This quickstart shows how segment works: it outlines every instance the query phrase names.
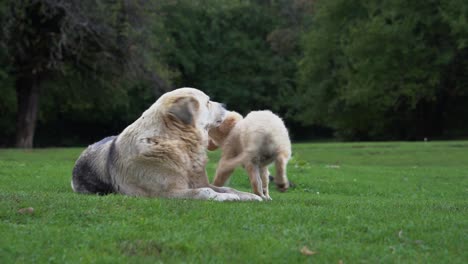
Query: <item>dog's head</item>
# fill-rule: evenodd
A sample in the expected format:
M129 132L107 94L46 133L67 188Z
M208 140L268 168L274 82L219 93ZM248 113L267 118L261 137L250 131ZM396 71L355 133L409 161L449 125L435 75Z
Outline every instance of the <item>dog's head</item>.
M223 122L218 126L210 129L208 133L209 134L210 140L208 148L210 150L214 150L218 148L226 138L229 134L230 132L239 121L243 119L243 117L239 114L238 113L233 111L229 111L226 115L226 116Z
M210 99L206 94L199 90L192 88L180 88L165 94L164 96L167 104L167 114L173 121L183 125L196 127L205 129L209 129L218 126L223 122L226 112L223 106L219 103L210 100Z

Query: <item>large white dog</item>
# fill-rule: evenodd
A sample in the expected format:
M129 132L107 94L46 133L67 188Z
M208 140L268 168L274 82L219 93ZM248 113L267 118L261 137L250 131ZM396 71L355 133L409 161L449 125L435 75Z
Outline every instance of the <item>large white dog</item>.
M162 96L132 124L125 129L118 136L108 137L88 147L79 157L73 170L72 187L75 192L104 194L111 193L120 193L125 195L176 198L209 199L219 201L242 200L261 200L260 196L223 187L217 187L209 184L205 168L207 161L206 149L208 144L208 130L221 124L227 111L219 103L211 101L207 95L197 89L189 88L181 88L167 93Z

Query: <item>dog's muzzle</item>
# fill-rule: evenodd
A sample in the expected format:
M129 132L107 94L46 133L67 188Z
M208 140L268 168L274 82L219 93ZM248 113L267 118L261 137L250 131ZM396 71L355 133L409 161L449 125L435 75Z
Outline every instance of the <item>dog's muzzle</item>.
M220 119L216 120L215 125L216 127L220 125L221 125L222 121L223 122L227 115L227 110L225 109L225 105L221 103L218 103L219 111L221 112Z

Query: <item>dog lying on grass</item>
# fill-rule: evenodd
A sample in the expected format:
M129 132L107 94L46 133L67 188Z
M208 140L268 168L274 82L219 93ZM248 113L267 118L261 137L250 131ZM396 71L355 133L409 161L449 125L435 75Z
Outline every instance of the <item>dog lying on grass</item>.
M205 168L207 161L206 149L208 144L208 129L212 128L221 124L225 116L226 111L219 103L211 101L207 95L197 89L189 88L180 88L163 95L133 123L126 128L117 136L106 138L88 147L80 156L76 162L72 175L72 188L75 192L89 194L98 194L117 193L134 196L201 199L210 199L218 201L243 200L263 200L258 196L250 193L242 192L233 189L210 185L207 177Z
M222 150L222 154L218 165L214 182L214 186L223 186L234 170L237 166L242 165L246 169L252 186L253 192L261 197L265 200L271 200L268 189L269 179L268 165L275 161L276 173L274 180L275 184L280 191L287 191L289 184L286 173L286 167L291 155L291 145L288 132L282 120L270 111L253 111L244 118L239 114L235 112L229 112L221 125L209 130L210 141L208 147L209 150L216 150L219 146Z

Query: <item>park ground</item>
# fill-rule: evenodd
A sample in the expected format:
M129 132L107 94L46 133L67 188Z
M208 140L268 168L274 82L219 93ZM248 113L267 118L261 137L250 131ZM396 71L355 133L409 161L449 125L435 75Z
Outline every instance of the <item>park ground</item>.
M439 142L331 143L301 143L292 145L294 154L288 166L289 179L296 186L285 193L278 193L271 184L270 188L273 202L225 202L139 198L116 195L99 196L74 194L70 187L71 170L75 161L83 148L54 148L29 150L0 149L0 263L182 263L377 263L466 263L468 259L468 141ZM238 168L231 179L229 186L248 191L250 186L245 172ZM213 152L207 169L211 178L214 173L220 152Z

